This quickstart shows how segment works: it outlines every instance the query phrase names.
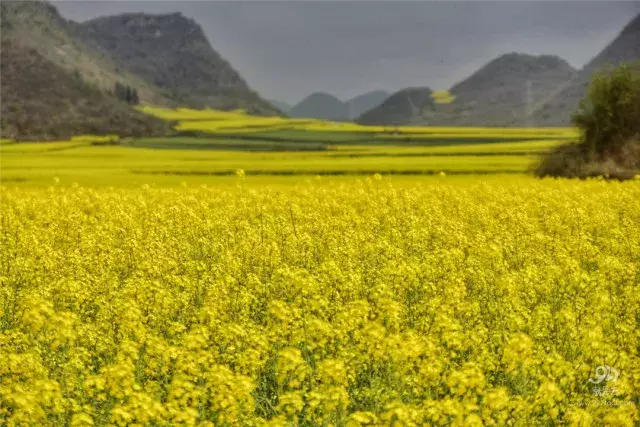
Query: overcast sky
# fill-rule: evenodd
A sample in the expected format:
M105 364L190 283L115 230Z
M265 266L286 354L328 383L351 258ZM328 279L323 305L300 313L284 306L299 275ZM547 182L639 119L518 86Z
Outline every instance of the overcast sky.
M236 1L223 2L205 1L54 1L63 16L78 21L105 15L133 12L160 13L178 12L197 21L203 28L212 46L238 70L251 86L267 98L294 103L314 91L324 91L345 99L372 90L394 91L409 86L428 86L434 89L447 89L499 54L510 52L559 55L575 67L580 68L618 34L624 25L640 12L640 2L592 1L499 1L440 2L362 1Z

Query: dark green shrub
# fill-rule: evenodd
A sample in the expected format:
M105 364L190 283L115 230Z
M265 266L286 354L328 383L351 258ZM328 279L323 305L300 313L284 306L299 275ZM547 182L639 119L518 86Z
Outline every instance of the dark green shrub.
M581 130L581 140L567 146L559 147L543 159L535 172L539 176L584 177L602 175L623 179L632 177L640 171L640 74L638 65L630 66L625 65L596 74L593 78L587 95L572 117L573 124Z
M640 74L626 66L621 66L610 71L597 74L593 79L589 88L588 96L581 102L580 108L572 117L573 124L583 131L583 141L588 149L588 154L594 158L599 157L617 156L625 143L640 134Z

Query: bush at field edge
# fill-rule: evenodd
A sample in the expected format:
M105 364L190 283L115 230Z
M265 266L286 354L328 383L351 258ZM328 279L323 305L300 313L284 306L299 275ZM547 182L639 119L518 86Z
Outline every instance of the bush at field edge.
M623 66L597 74L592 80L587 97L581 102L580 109L572 116L572 121L581 131L582 136L578 143L558 147L545 157L535 171L538 176L578 177L603 176L618 179L629 179L640 173L640 79L639 66Z

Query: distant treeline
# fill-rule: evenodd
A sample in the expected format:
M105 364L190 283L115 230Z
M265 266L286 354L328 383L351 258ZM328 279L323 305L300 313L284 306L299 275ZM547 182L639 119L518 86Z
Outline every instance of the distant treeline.
M139 99L137 89L132 87L128 85L122 84L119 82L115 82L114 95L120 100L130 105L139 105Z

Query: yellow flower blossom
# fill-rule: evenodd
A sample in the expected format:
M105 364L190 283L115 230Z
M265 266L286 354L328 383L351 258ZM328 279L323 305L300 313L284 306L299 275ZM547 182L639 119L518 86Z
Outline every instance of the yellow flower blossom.
M56 185L49 188L0 188L0 425L212 425L283 426L295 425L400 426L445 425L597 425L636 426L640 421L637 403L640 395L639 318L640 187L634 182L539 180L523 186L509 180L498 183L430 178L419 185L396 183L374 175L368 179L322 180L257 190L243 180L242 185L187 185L175 188L136 185L127 189Z

